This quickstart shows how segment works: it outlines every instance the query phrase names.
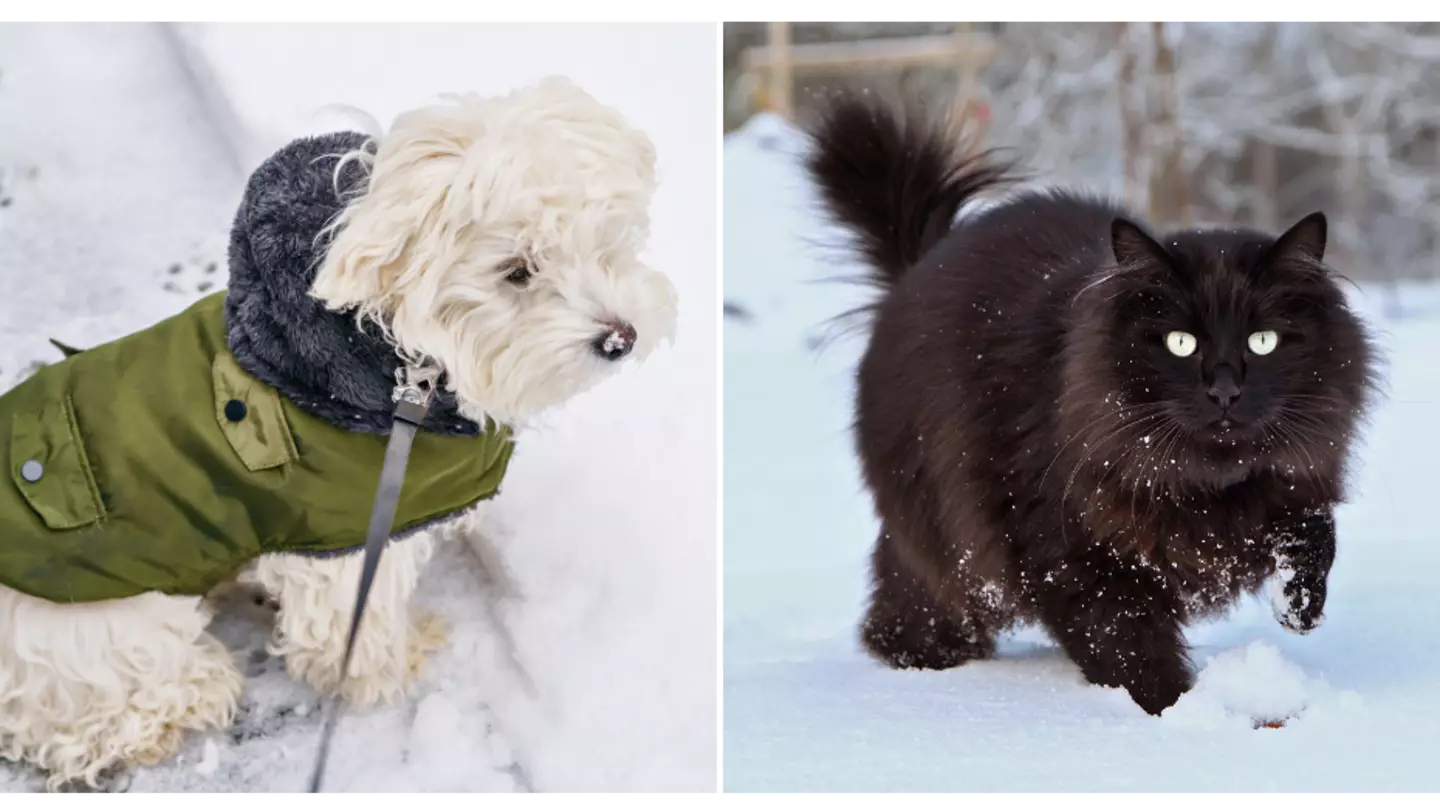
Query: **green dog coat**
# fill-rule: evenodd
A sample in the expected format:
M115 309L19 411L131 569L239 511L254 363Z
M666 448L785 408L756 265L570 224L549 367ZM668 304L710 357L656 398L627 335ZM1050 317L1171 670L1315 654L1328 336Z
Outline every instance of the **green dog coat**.
M335 552L363 546L387 437L348 430L305 411L242 369L227 347L224 291L150 328L49 365L0 398L0 457L9 469L0 485L0 585L53 602L72 603L124 598L149 591L200 596L261 554L275 552ZM399 535L453 514L496 494L514 449L509 430L490 422L478 436L444 435L422 429L415 438L392 533Z

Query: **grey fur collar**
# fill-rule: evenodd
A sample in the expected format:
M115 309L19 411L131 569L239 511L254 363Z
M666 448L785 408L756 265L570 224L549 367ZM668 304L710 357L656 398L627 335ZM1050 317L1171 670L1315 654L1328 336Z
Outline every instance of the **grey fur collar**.
M336 190L334 171L340 156L367 143L364 134L345 132L295 140L265 161L251 176L231 232L229 290L225 307L229 347L241 366L306 411L337 426L357 432L389 434L391 423L391 395L400 358L374 327L361 332L352 313L330 312L307 294L325 247L317 235L341 211L344 201ZM443 434L475 435L481 427L459 415L453 395L439 390L424 428ZM365 169L352 161L341 174L340 189L353 192L364 185Z

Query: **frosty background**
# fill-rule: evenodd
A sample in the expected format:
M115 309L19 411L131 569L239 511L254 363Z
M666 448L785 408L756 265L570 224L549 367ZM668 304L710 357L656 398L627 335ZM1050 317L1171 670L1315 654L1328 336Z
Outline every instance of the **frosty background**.
M345 718L337 735L326 787L332 790L713 790L715 783L716 350L715 253L715 35L713 26L153 25L0 25L0 391L58 355L47 337L86 347L149 325L225 284L227 229L250 169L297 135L367 126L326 106L351 104L386 125L396 114L445 92L497 93L561 72L648 133L658 149L660 181L647 260L673 277L681 300L677 343L551 416L541 431L521 439L488 540L496 557L485 568L459 543L438 550L418 597L451 622L453 644L433 660L427 685L409 705ZM221 618L218 633L235 647L251 676L236 727L191 740L179 760L134 774L130 790L302 790L315 754L319 719L317 695L294 684L264 652L265 615L243 603ZM0 791L36 789L41 780L0 763Z
M987 146L1007 148L1042 183L1063 183L1118 194L1162 224L1236 221L1277 229L1318 208L1331 216L1331 263L1359 285L1353 303L1374 327L1387 360L1385 397L1365 434L1348 504L1337 512L1339 543L1324 626L1304 638L1286 633L1258 600L1189 634L1200 675L1196 688L1158 719L1145 716L1123 691L1090 686L1047 638L1031 629L1001 642L999 658L943 672L890 672L863 655L856 636L877 525L850 445L852 376L864 335L838 333L826 322L867 298L863 289L819 282L861 270L829 247L837 242L797 161L805 145L793 121L766 108L777 103L764 76L744 70L743 49L767 42L765 24L726 25L725 264L725 753L727 790L1440 790L1432 731L1440 721L1440 593L1432 583L1440 562L1440 536L1431 512L1440 405L1440 241L1440 28L1433 26L1280 24L972 25L967 35L995 44L974 94L961 105L989 116L973 123ZM935 104L954 105L960 70L934 65L910 70L835 70L823 75L796 72L792 119L803 124L826 88L841 85L917 93ZM794 24L794 43L954 35L953 24L901 25ZM1253 729L1254 718L1293 716L1283 729Z

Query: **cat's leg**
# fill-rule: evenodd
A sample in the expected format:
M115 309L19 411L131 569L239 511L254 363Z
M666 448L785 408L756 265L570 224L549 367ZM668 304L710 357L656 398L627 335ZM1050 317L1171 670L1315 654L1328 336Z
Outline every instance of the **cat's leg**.
M1326 599L1328 575L1336 554L1336 539L1333 515L1329 508L1304 515L1300 519L1289 521L1273 530L1275 573L1270 585L1271 602L1275 617L1281 625L1296 633L1306 634L1321 624Z
M958 666L972 660L992 657L995 649L995 620L976 609L957 581L953 598L947 599L924 577L913 572L898 547L899 541L883 530L872 556L873 588L869 608L861 628L862 642L873 655L894 668L943 669Z
M1185 613L1182 600L1160 572L1134 559L1119 559L1107 549L1096 548L1030 573L1040 620L1090 683L1124 688L1143 710L1156 715L1175 703L1193 682L1183 631Z

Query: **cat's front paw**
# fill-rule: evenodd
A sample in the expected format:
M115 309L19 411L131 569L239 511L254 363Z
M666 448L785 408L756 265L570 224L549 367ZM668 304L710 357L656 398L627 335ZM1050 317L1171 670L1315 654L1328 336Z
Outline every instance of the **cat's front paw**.
M1295 571L1281 567L1270 583L1271 607L1277 622L1288 630L1300 634L1307 634L1321 625L1326 594L1323 582L1314 582L1296 575Z
M1172 681L1143 687L1131 686L1126 690L1134 702L1149 715L1158 716L1175 704L1188 689L1188 684L1181 681Z
M1128 679L1124 686L1133 701L1148 714L1158 716L1175 704L1193 685L1194 677L1183 659L1149 661L1135 677Z

